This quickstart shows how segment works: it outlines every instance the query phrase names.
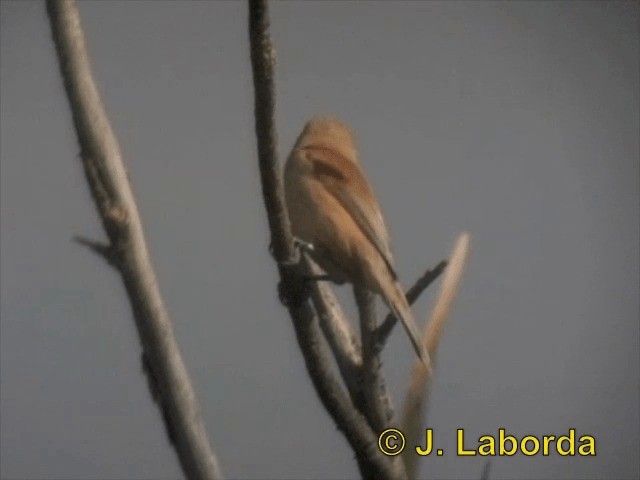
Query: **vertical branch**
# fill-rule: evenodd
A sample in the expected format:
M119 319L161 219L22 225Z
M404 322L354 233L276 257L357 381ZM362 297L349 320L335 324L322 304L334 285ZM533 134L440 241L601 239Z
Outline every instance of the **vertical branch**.
M381 369L381 363L379 354L376 344L377 339L375 335L376 326L375 297L373 293L355 285L353 289L359 313L362 342L362 385L364 403L363 407L374 430L380 432L389 427L389 423L393 415L390 399L385 387Z
M376 333L377 319L375 300L375 294L365 288L354 286L353 290L359 312L362 346L361 389L358 406L368 419L371 426L375 432L380 433L392 426L394 413L390 394L386 387L385 380L381 370L380 351ZM390 460L393 464L397 478L406 478L405 468L401 458L391 456Z
M319 319L320 326L336 361L340 374L344 381L354 402L358 405L358 399L361 395L361 382L362 350L360 340L351 327L331 287L324 282L310 282L311 293L311 299ZM313 262L309 261L305 273L310 276L318 275L323 272Z
M271 43L269 32L268 7L266 1L249 1L249 29L254 91L254 109L255 125L262 190L272 239L271 244L275 259L279 264L289 261L295 257L290 226L283 193L283 182L278 158L275 122L275 96L274 77L275 51Z
M344 433L355 453L362 474L368 478L389 479L397 478L390 460L379 451L376 436L363 417L356 409L334 373L332 362L313 310L308 300L308 291L303 286L299 264L294 261L297 255L294 250L288 217L285 205L281 171L277 157L276 136L274 113L275 102L274 85L274 70L275 56L269 33L268 8L265 0L249 0L249 29L251 57L255 96L255 122L262 187L271 235L271 246L278 265L281 281L281 294L291 316L299 345L312 381L320 399L340 430Z
M82 241L104 256L120 273L130 301L143 350L144 367L154 394L161 408L171 440L176 450L184 473L189 479L214 479L222 477L217 460L210 446L200 415L196 397L174 335L171 320L162 300L156 276L149 256L139 214L121 156L119 144L114 134L93 78L77 6L73 0L56 1L48 0L47 9L65 89L69 101L86 177L96 206L109 239L109 245L99 245L94 242Z

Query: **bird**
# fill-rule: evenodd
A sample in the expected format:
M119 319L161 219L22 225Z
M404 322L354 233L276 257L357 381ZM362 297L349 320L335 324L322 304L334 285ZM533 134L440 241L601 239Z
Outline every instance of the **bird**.
M410 307L396 274L388 231L378 202L360 164L357 148L353 133L347 125L333 117L315 117L306 123L296 141L284 167L284 184L285 198L293 236L310 246L309 255L326 273L331 280L339 284L347 282L365 288L381 297L395 317L400 320L420 360L430 371L430 357L422 341Z

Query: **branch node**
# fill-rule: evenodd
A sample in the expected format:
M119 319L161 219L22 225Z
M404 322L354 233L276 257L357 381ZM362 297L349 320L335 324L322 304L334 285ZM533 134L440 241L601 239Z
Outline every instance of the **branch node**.
M110 207L107 211L105 215L106 220L109 222L110 226L119 229L126 227L129 223L129 219L130 217L128 211L124 207L115 205Z

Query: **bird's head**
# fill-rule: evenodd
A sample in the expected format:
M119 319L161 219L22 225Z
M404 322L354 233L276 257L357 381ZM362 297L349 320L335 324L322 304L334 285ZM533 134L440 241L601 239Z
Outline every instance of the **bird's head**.
M354 137L349 127L341 121L331 117L315 117L307 122L302 132L296 142L295 148L316 147L321 147L330 148L336 150L345 157L350 159L357 164L358 161L357 150Z

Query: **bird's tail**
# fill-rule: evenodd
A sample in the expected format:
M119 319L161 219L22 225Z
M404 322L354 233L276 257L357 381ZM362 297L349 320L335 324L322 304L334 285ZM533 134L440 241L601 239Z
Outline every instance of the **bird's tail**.
M431 362L429 354L421 338L420 332L416 324L410 307L401 287L398 283L393 283L393 292L383 296L387 304L395 317L401 321L406 332L410 339L417 354L430 373L431 371Z

